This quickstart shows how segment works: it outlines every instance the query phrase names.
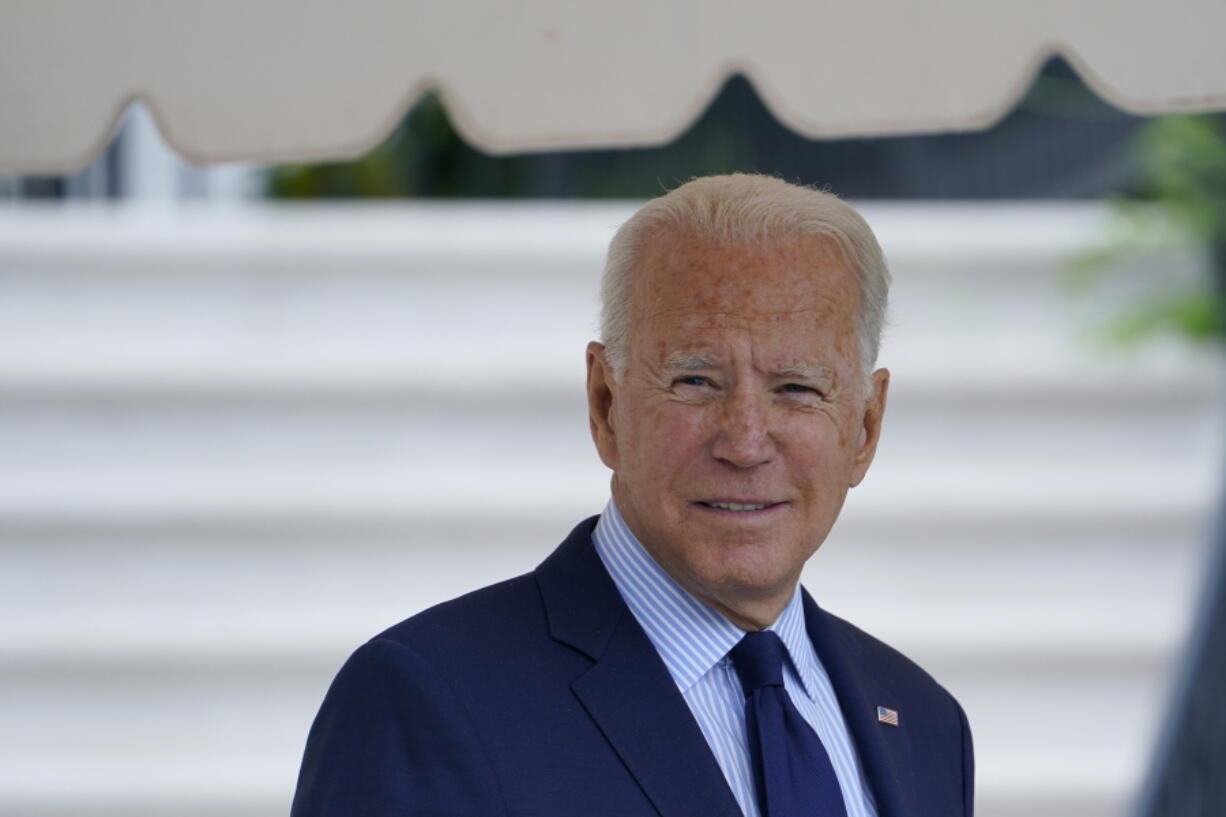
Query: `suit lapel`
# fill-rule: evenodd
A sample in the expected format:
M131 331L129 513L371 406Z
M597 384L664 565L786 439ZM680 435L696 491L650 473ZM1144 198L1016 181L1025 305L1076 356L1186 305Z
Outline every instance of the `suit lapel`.
M876 802L878 817L907 817L910 813L904 793L913 789L909 784L908 735L906 729L887 726L877 722L877 705L889 706L894 702L891 691L878 680L881 675L864 664L854 642L836 629L830 619L805 592L804 599L806 625L819 657L829 676Z
M624 615L604 655L588 672L573 683L575 693L663 817L681 817L698 814L740 817L740 810L723 775L691 713L659 657L630 614Z
M536 571L553 637L586 654L595 663L572 683L572 690L662 817L689 817L695 814L713 817L741 817L740 809L698 726L659 655L625 605L589 541L594 519L584 521Z

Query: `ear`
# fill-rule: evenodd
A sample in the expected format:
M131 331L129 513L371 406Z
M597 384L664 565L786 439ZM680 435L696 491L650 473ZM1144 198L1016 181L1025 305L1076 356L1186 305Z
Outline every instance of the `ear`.
M599 455L603 463L615 472L617 468L617 447L614 427L611 419L616 385L613 372L606 359L604 345L594 341L587 344L586 355L587 379L586 383L588 403L590 430Z
M890 374L885 368L876 370L871 376L870 393L863 409L857 450L855 454L850 486L855 487L863 480L874 457L880 435L882 421L886 405Z

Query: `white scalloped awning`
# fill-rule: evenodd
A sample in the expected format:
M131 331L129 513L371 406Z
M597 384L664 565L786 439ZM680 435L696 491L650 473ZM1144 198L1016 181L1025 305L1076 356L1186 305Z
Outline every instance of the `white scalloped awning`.
M1226 109L1226 2L1219 0L784 0L728 3L711 0L351 0L342 3L323 0L1 0L0 5L0 170L62 172L82 167L108 143L122 110L137 98L148 103L169 142L191 161L292 161L356 156L381 141L422 92L439 89L460 133L473 144L493 152L661 143L687 128L731 72L745 73L779 120L805 135L825 137L971 129L991 125L1015 104L1046 57L1063 54L1100 95L1125 110L1143 114Z

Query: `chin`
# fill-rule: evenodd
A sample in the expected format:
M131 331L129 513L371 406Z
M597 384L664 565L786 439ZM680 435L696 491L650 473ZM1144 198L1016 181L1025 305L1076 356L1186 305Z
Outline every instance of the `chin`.
M769 547L754 543L719 546L714 559L695 572L703 583L718 595L729 594L741 597L756 597L773 595L787 588L793 573L781 565L778 554Z

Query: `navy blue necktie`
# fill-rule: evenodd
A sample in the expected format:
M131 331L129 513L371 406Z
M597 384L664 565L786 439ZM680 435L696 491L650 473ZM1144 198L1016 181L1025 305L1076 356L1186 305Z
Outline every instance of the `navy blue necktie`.
M797 710L784 688L783 675L784 644L773 631L747 633L730 653L746 696L746 719L750 752L762 817L847 817L846 807L831 761L819 738Z

